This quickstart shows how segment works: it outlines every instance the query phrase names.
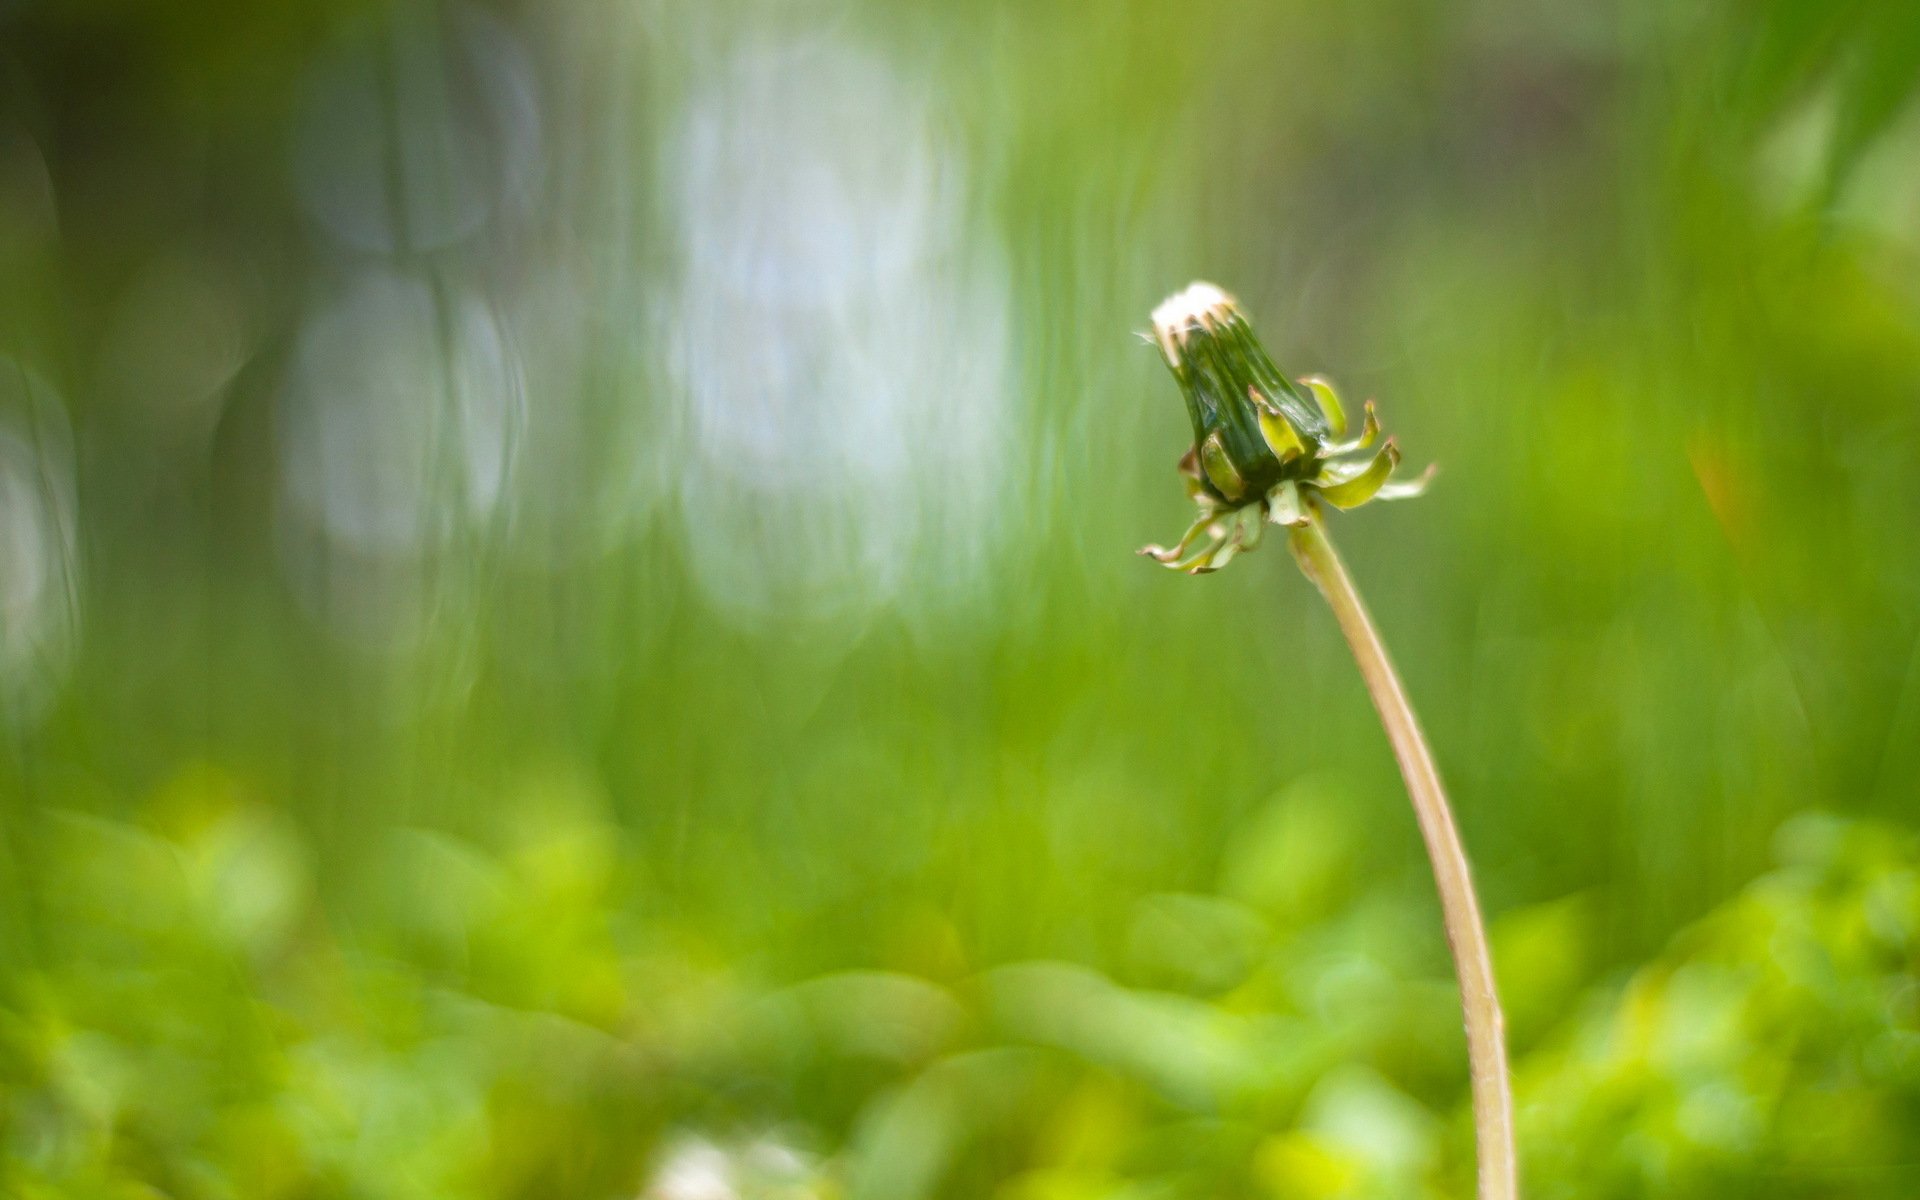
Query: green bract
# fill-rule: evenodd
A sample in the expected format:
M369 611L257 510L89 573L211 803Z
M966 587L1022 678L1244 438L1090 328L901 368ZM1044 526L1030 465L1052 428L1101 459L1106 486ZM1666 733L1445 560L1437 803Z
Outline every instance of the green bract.
M1421 493L1432 471L1413 481L1389 481L1401 457L1391 437L1370 455L1357 455L1378 440L1380 429L1372 401L1366 403L1360 432L1349 440L1346 413L1334 385L1319 376L1288 380L1269 358L1232 297L1211 283L1197 282L1163 302L1153 313L1154 337L1181 388L1192 423L1195 441L1178 466L1201 513L1174 547L1147 546L1140 552L1171 568L1199 575L1222 568L1240 551L1256 546L1265 524L1305 525L1319 500L1347 510L1376 499L1398 499Z

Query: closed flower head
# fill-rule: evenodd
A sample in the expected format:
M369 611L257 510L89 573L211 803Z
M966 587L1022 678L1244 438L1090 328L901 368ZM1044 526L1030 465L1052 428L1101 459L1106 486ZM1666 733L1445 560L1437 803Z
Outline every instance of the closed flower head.
M1240 551L1257 544L1264 524L1300 525L1321 499L1339 508L1418 494L1426 481L1391 482L1400 454L1390 438L1371 454L1356 455L1374 445L1380 432L1372 401L1366 403L1361 430L1350 440L1344 407L1333 384L1317 376L1291 380L1274 365L1233 298L1213 283L1196 282L1159 305L1153 312L1153 338L1180 387L1195 439L1179 464L1188 492L1200 510L1197 521L1174 547L1149 546L1140 551L1169 567L1197 574L1219 569Z

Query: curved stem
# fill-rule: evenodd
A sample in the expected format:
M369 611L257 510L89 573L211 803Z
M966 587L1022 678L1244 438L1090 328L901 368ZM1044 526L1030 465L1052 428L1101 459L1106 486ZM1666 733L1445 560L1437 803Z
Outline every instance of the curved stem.
M1464 851L1435 763L1396 671L1363 602L1315 510L1305 525L1294 527L1290 540L1296 559L1327 600L1351 648L1390 741L1411 798L1432 865L1460 990L1470 1063L1480 1200L1515 1200L1518 1194L1513 1111L1501 1014L1489 946Z

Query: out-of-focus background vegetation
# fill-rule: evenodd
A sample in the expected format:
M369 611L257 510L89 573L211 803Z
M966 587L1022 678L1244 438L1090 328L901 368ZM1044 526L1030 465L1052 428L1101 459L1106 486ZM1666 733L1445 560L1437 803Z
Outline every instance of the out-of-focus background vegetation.
M1287 370L1330 372L1443 473L1429 498L1337 521L1448 773L1492 921L1509 1013L1534 1197L1911 1197L1920 1181L1920 105L1920 7L1817 0L798 4L5 0L0 34L0 1194L33 1198L632 1197L1072 1200L1463 1196L1472 1178L1463 1043L1431 885L1389 755L1331 621L1279 551L1196 582L1131 557L1187 519L1173 466L1187 432L1175 389L1136 332L1162 295L1200 276L1237 291Z

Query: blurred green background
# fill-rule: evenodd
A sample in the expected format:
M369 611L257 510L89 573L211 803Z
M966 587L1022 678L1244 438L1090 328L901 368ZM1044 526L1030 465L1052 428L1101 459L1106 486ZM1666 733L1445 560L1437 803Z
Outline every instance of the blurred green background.
M1532 1197L1910 1197L1920 1182L1920 212L1920 7L1821 0L840 4L0 1L0 68L0 1194L37 1198L587 1197L1100 1200L1466 1196L1473 1170L1460 1022L1430 880L1390 756L1330 618L1276 547L1201 581L1150 569L1130 552L1183 526L1179 396L1139 330L1164 294L1202 277L1239 294L1285 370L1332 374L1441 474L1429 497L1335 522L1424 716L1475 860L1508 1004Z

